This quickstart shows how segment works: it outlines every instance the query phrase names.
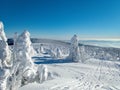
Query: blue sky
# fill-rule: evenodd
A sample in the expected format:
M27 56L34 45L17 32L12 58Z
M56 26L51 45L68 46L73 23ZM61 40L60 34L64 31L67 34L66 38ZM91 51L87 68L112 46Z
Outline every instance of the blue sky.
M20 33L25 30L26 30L30 31L31 35L31 37L48 38L55 39L67 39L72 38L73 34L77 34L78 35L80 39L120 39L120 0L0 0L0 20L4 22L5 28L5 33L6 31L8 37L12 37L15 31L16 32Z

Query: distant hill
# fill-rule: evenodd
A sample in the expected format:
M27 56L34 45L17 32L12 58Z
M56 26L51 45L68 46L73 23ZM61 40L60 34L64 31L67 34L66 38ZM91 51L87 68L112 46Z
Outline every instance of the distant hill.
M58 40L46 39L33 38L31 38L31 42L34 43L52 43L56 44L54 43L58 44L62 45L61 44L65 45L69 44L66 42L65 44L65 41ZM13 38L9 38L7 41L8 45L13 45L14 43L14 42Z

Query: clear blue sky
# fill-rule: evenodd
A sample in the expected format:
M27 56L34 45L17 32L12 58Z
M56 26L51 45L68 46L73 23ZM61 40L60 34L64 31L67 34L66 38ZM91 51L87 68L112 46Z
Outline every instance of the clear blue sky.
M63 39L69 39L73 34L77 34L79 37L84 39L87 38L87 39L94 38L92 39L101 38L120 38L120 0L0 0L0 20L4 22L5 28L5 33L6 31L8 37L12 37L14 32L16 32L20 33L24 30L26 30L30 31L32 37L48 38Z

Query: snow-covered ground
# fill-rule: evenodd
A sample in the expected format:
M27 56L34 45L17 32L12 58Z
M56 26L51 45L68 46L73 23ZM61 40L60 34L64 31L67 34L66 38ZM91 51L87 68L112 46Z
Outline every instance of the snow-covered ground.
M52 79L48 80L41 84L33 83L32 83L20 88L19 90L120 90L120 61L115 61L117 60L112 61L99 59L90 58L83 63L74 63L69 60L63 59L65 58L60 59L56 59L51 57L50 55L46 54L42 54L39 56L37 56L33 58L35 62L35 63L40 64L46 64L48 67L49 72L53 73L52 74ZM69 49L61 46L58 46L62 49L60 50L65 50L65 52L63 51L67 56L68 54L67 50ZM56 48L57 46L51 45L49 48L52 49ZM110 42L109 44L111 44ZM47 45L46 46L47 48Z
M2 22L0 22L0 39L1 37L0 44L0 90L54 90L120 90L120 48L113 45L115 47L112 47L113 42L107 42L107 46L103 41L99 42L95 42L91 45L89 41L85 46L85 43L79 43L78 40L77 35L73 36L70 42L66 42L57 40L41 39L33 39L36 41L32 44L30 38L30 33L27 31L25 31L21 34L19 36L15 33L14 41L14 45L9 47L6 41L8 40L4 31L4 26Z
M42 84L37 84L35 83L29 84L19 89L20 90L120 90L120 84L119 86L120 80L120 64L119 62L107 61L107 60L105 61L93 59L90 59L85 62L87 63L60 63L58 62L57 64L55 63L48 64L48 70L53 73L53 77L55 77L51 80L46 81Z

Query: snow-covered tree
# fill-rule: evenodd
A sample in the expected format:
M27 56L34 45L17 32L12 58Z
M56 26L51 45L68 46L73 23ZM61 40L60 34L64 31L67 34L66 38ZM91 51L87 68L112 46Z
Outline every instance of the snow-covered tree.
M0 20L0 37L1 37L3 41L7 41L7 40L4 30L4 26L2 22Z
M46 53L48 53L52 58L56 58L56 55L54 51L50 49L46 49Z
M6 68L0 68L0 90L9 90L8 85L8 81L10 74L10 70Z
M74 61L75 62L79 62L80 60L80 53L78 44L78 40L77 35L74 35L71 39L70 53L68 57L70 59Z
M62 53L60 49L58 48L57 47L56 54L56 58L61 58L62 57Z
M36 82L41 83L43 83L43 81L46 81L48 77L48 70L46 65L42 65L40 66L39 66L37 71Z
M20 87L32 82L36 81L36 83L39 79L40 82L42 82L47 79L41 79L45 77L47 78L47 73L48 73L47 70L44 70L48 68L47 67L39 69L41 68L38 68L42 66L37 67L33 64L35 63L33 62L31 57L34 55L30 53L35 51L31 51L33 50L33 48L31 44L30 37L30 33L28 31L24 31L21 35L19 35L15 43L16 43L16 45L14 49L15 49L16 53L15 52L16 57L14 61L13 72L12 83L11 88L16 90ZM39 78L36 80L36 78L40 76L39 74L41 73L43 74L41 75L44 75L40 78ZM42 72L40 72L42 70L47 72L42 73Z
M89 53L86 53L84 44L83 46L80 46L80 59L83 64L88 58L89 60L90 56L87 54ZM93 54L93 56L94 56L94 55Z
M10 85L10 89L15 90L16 90L20 87L26 83L23 83L23 78L27 78L27 81L33 76L31 75L35 76L35 70L36 70L34 66L34 63L32 61L30 51L31 53L31 43L29 39L29 37L27 33L29 32L26 31L24 32L19 36L14 37L14 44L13 57L14 55L13 61L13 65L11 71L12 71L11 73L12 77L11 75L11 81L12 83ZM26 73L26 77L24 76L25 74L23 73ZM28 73L29 71L29 75ZM26 82L28 83L30 82L28 82Z
M7 38L4 32L4 26L2 22L0 22L0 38L1 36L0 45L0 90L7 90L8 88L8 80L10 76L10 67L12 66L11 63L11 54L10 50L6 41L7 41Z
M30 33L28 31L24 31L21 35L19 35L16 41L17 45L17 47L16 47L18 51L23 49L27 51L28 52L30 56L34 56L36 52L35 51L32 46L30 38Z
M4 23L0 22L0 38L1 36L0 45L0 90L18 90L20 87L25 85L29 83L36 82L42 83L43 81L47 80L48 73L47 66L42 65L37 67L34 64L34 63L31 58L33 54L30 53L35 50L33 48L31 45L30 36L30 35L28 31L24 31L22 34L15 38L14 50L11 52L8 45L6 41L7 41L6 34L5 36L3 24ZM12 55L12 59L11 57Z
M39 47L40 53L44 53L44 51L43 44L40 44L40 49Z
M7 43L6 40L7 42L7 38L4 31L4 26L2 22L0 22L0 38L1 36L0 45L0 56L1 62L3 66L7 66L10 65L11 61L10 62L11 57L11 53Z
M14 41L14 45L16 45L16 41L18 37L18 33L16 31L14 34L14 39L13 37Z

